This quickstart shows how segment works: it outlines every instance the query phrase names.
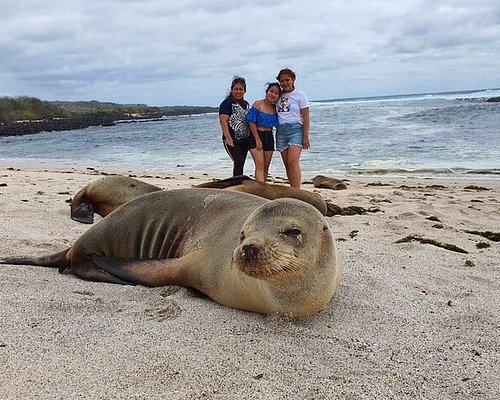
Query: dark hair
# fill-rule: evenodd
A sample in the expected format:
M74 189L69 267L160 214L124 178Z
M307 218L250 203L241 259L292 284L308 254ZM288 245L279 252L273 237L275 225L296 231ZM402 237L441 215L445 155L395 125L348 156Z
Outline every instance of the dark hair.
M269 82L265 85L267 85L265 92L267 95L267 93L273 86L277 88L279 92L279 95L281 95L282 91L281 87L278 82Z
M282 75L288 75L294 80L296 80L296 76L294 72L290 69L289 68L285 68L280 70L276 78L279 82L281 74Z
M246 82L245 78L238 76L234 76L231 85L231 90L233 89L236 84L241 84L244 88L246 92Z
M244 87L245 93L246 91L246 82L245 78L238 76L234 76L232 81L231 84L230 89L226 96L226 99L232 97L232 93L231 93L233 89L236 84L240 84ZM239 103L244 104L243 100Z

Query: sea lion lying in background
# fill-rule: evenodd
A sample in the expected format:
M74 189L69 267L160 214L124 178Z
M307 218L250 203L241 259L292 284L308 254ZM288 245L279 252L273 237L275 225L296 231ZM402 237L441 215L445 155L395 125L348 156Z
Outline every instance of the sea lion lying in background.
M158 187L127 176L119 175L112 175L103 177L87 185L76 194L71 202L71 218L76 221L84 223L93 223L94 217L94 212L104 217L115 209L131 200L144 194L162 190ZM199 184L193 187L200 188L214 188L247 193L272 200L285 197L298 199L306 202L317 208L323 215L330 216L342 213L342 209L330 202L325 200L317 193L282 185L262 183L245 176L238 176L231 178Z
M223 190L192 188L156 192L143 195L124 204L81 235L69 249L45 257L2 260L1 264L32 265L59 267L60 273L67 270L84 279L103 282L140 284L148 286L179 285L195 288L222 305L234 308L266 314L275 314L298 318L310 316L324 308L340 283L343 267L329 224L317 209L302 201L286 198L271 201L244 193Z
M313 178L313 183L314 187L321 188L327 188L335 190L340 190L347 189L347 187L346 183L341 180L335 178L323 176L324 175L318 175Z
M141 195L161 190L161 188L130 177L119 175L111 175L99 179L89 184L82 189L75 195L70 204L71 210L71 218L76 221L83 223L90 224L94 223L94 212L104 217L118 207Z
M341 213L341 208L326 200L318 193L313 192L306 190L278 184L272 184L266 183L252 179L244 175L216 181L203 183L195 186L199 188L216 188L252 194L272 200L280 198L294 198L303 201L312 205L320 211L324 216L331 216Z

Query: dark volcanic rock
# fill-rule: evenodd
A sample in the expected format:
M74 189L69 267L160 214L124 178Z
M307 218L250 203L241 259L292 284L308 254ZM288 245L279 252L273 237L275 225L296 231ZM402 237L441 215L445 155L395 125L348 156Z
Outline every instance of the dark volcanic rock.
M7 124L0 124L0 136L16 136L37 133L41 132L60 131L79 129L86 128L92 126L106 126L113 125L116 120L125 117L122 115L87 115L85 116L64 118L40 121L22 122Z

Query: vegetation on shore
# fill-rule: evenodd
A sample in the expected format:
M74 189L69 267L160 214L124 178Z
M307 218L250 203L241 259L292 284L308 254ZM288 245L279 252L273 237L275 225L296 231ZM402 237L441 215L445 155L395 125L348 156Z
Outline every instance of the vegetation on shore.
M139 120L160 118L167 116L198 114L217 111L216 107L178 106L152 107L142 104L119 104L110 102L84 101L73 102L67 101L44 101L36 98L23 96L14 98L8 97L0 97L0 136L13 135L20 135L45 131L53 131L85 128L89 126L112 125L118 120Z

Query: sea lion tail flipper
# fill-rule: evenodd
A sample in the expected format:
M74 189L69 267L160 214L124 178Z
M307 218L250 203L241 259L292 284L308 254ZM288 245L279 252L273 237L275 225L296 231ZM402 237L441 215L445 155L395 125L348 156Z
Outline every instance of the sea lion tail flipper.
M179 284L178 277L179 277L180 259L164 259L160 260L156 259L147 260L125 259L92 255L91 259L94 264L103 270L116 277L128 283L139 284L152 287L170 285L175 285Z
M342 213L342 207L339 206L333 203L329 200L325 200L325 201L327 208L326 216L330 217L330 216L343 214Z
M70 248L62 251L51 255L34 258L13 258L0 260L0 264L19 265L30 265L47 267L60 268L64 260L66 255Z
M200 188L208 188L223 189L234 186L240 185L243 181L254 180L246 175L233 176L233 177L215 181L203 183L193 187Z

